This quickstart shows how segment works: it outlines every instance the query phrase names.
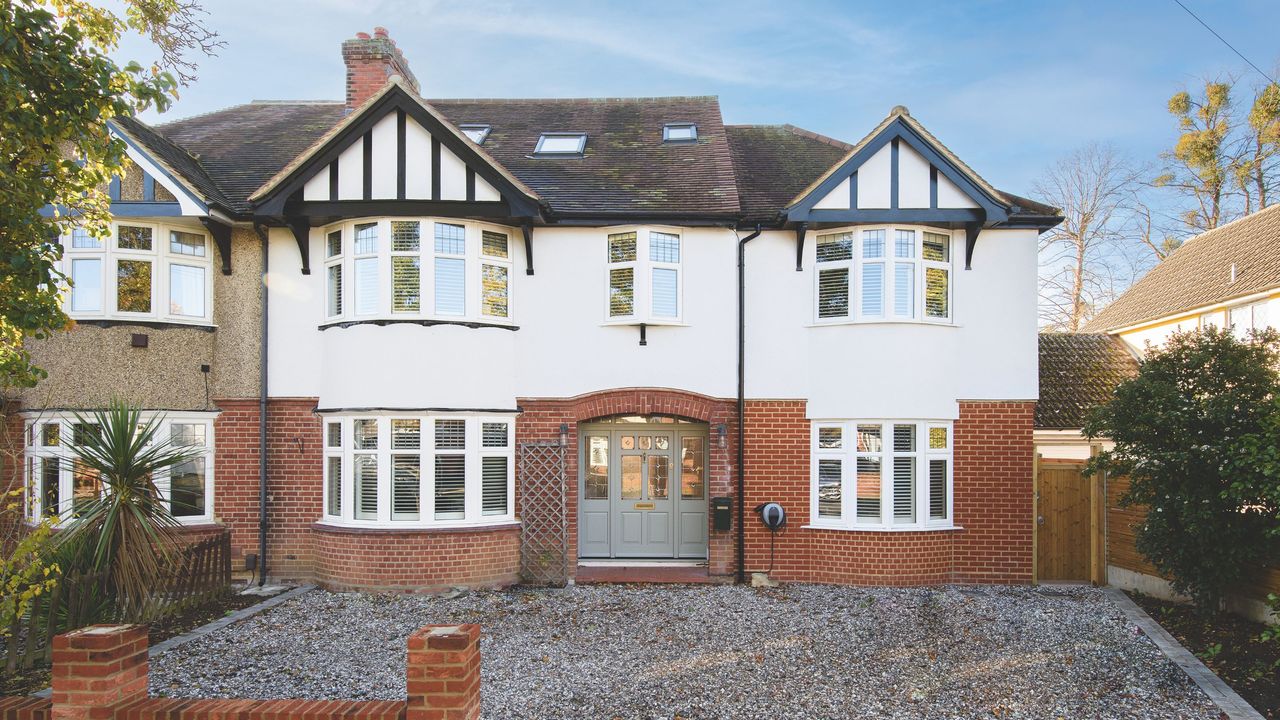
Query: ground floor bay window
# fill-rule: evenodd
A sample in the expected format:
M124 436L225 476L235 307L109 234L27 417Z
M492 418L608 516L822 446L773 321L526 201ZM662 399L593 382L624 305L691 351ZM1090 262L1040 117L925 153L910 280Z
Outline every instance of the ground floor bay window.
M867 530L898 530L952 528L952 424L945 421L904 420L833 420L813 422L811 445L811 524L816 527Z
M100 476L81 466L72 449L97 429L90 414L82 413L83 422L72 413L31 414L25 422L25 443L26 517L33 522L56 517L61 524L74 518L89 502L101 496L105 488ZM171 514L180 522L190 524L212 521L213 516L214 458L214 413L192 413L172 414L152 412L141 415L143 422L157 422L159 427L154 440L192 448L198 456L154 478L157 489L168 504Z
M324 423L324 522L334 524L396 528L449 527L504 523L514 519L514 416L446 414L380 414L326 415Z

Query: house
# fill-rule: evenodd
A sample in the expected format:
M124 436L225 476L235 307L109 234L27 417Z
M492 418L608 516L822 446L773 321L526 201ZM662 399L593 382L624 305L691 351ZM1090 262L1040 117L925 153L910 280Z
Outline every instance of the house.
M1172 334L1208 327L1229 328L1241 338L1247 338L1251 331L1280 328L1280 205L1274 205L1188 240L1089 322L1085 330L1106 334L1121 341L1137 356L1163 344ZM1170 586L1135 548L1133 528L1145 520L1143 509L1120 507L1118 501L1128 487L1126 478L1108 478L1106 578L1111 585L1173 599ZM1262 568L1254 579L1225 600L1229 609L1258 621L1275 621L1265 602L1268 593L1280 593L1280 567Z
M1252 330L1280 328L1280 258L1275 250L1280 243L1280 205L1274 205L1202 234L1187 241L1086 324L1086 332L1104 332L1118 338L1141 356L1149 345L1160 346L1172 333L1210 326L1229 327L1243 338Z
M79 431L70 412L122 395L163 419L172 438L206 447L205 455L157 482L193 534L230 528L237 562L274 578L306 579L342 589L408 590L509 584L533 567L575 576L581 563L689 562L718 577L770 568L781 579L842 583L1029 582L1032 433L1036 394L1036 255L1038 234L1060 221L1055 209L993 188L900 106L852 145L790 126L725 126L716 98L425 100L402 52L380 28L342 43L347 90L344 102L255 102L153 127L126 117L113 122L132 163L112 187L113 237L104 244L80 231L63 238L72 330L31 345L49 380L10 399L23 421L24 473L31 517L74 510L77 500L99 492L98 479L76 470L65 450ZM791 517L774 548L751 508L778 501Z

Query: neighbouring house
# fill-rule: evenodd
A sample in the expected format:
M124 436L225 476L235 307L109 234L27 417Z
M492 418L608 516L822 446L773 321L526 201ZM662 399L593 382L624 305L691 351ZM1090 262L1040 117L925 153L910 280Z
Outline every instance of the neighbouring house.
M1274 205L1188 240L1085 325L1086 332L1103 332L1119 338L1137 354L1145 353L1147 345L1160 346L1172 333L1210 326L1229 327L1243 338L1253 329L1280 329L1280 205Z
M1136 376L1138 371L1138 359L1121 340L1105 333L1052 333L1039 334L1039 399L1036 407L1034 436L1037 452L1043 459L1064 460L1088 460L1094 445L1105 447L1105 440L1090 441L1081 432L1089 412L1095 407L1109 402L1119 384Z
M239 567L342 589L423 590L452 585L495 586L556 566L571 579L581 563L660 560L701 564L711 576L766 570L786 580L876 584L1030 582L1038 234L1061 221L1055 209L993 188L900 106L855 144L788 126L725 125L715 97L425 100L402 52L380 29L343 42L347 95L341 102L254 102L153 127L126 117L113 122L132 163L111 188L114 232L104 241L76 231L63 239L72 330L30 345L50 378L9 400L20 419L29 515L72 514L78 501L101 491L97 479L76 469L66 450L80 432L71 413L122 395L163 419L172 438L205 446L207 454L157 482L191 532L230 528ZM774 547L752 508L779 501L790 516Z
M1124 343L1132 352L1142 356L1150 347L1159 347L1173 334L1207 327L1228 328L1244 339L1252 330L1280 329L1280 205L1274 205L1188 240L1086 325L1086 331L1106 334ZM1107 579L1110 584L1171 598L1169 586L1134 548L1133 527L1144 519L1141 508L1121 508L1118 502L1128 484L1125 478L1109 478L1107 490ZM1280 568L1261 569L1255 581L1227 600L1233 610L1260 621L1269 617L1264 601L1268 592L1280 594ZM1045 381L1042 367L1042 404ZM1046 361L1042 343L1041 362Z

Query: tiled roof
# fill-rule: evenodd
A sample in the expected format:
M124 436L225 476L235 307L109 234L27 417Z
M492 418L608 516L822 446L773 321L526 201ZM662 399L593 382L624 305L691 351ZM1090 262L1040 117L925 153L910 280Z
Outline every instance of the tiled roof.
M345 105L339 102L254 102L157 126L156 130L197 157L200 165L216 182L235 212L246 213L250 211L247 197L344 117Z
M133 118L121 117L113 121L117 128L144 147L149 156L189 189L206 201L223 205L231 209L232 204L205 171L200 162L188 152L149 126Z
M1280 287L1280 203L1188 240L1096 316L1085 326L1088 331L1113 330ZM1231 278L1233 264L1236 269L1234 283Z
M1087 414L1093 407L1109 402L1118 384L1135 376L1138 371L1138 362L1120 340L1104 333L1042 333L1039 337L1039 399L1036 410L1035 427L1046 429L1072 429L1082 427Z
M852 146L790 125L728 125L726 129L733 160L739 197L745 222L769 222L794 196L843 157Z
M736 215L740 209L733 165L717 98L711 97L667 97L663 98L589 99L473 100L457 99L427 101L455 124L488 124L493 129L481 147L544 198L555 212L595 214L638 212ZM588 137L582 158L533 158L532 153L542 132L585 132ZM697 126L697 143L663 143L663 125L669 122L694 122Z
M547 203L553 213L602 217L619 214L722 216L763 223L771 220L794 196L826 173L855 146L791 126L724 126L716 97L660 97L591 99L454 99L426 101L452 124L488 124L493 129L480 148ZM258 101L151 127L130 118L118 121L206 197L240 214L252 211L248 198L334 129L348 115L342 102L270 102ZM584 156L571 158L535 158L532 153L541 132L587 132ZM696 143L662 143L663 125L672 122L694 122L698 129ZM1002 194L1032 214L1050 214L1054 209L1006 193Z

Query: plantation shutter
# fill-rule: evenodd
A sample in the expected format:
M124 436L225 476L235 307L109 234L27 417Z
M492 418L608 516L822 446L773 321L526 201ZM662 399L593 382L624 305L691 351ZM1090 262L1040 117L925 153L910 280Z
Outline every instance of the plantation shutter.
M437 257L435 261L435 310L438 315L465 315L465 260L458 258L443 258Z
M360 454L354 456L353 468L355 501L355 518L359 520L377 520L377 456L370 454Z
M842 515L842 476L843 464L840 459L820 459L818 469L818 498L819 516L839 519Z
M342 474L343 458L339 456L329 456L327 460L327 489L328 493L327 504L327 514L334 516L341 516Z
M948 519L947 510L947 459L930 459L929 464L929 511L931 520L944 520Z
M893 450L895 454L893 461L893 507L895 523L915 523L915 507L916 465L917 461L915 436L917 427L913 424L894 425ZM898 455L898 453L911 453L906 455Z
M507 513L508 505L508 488L509 462L507 457L487 456L482 458L482 515L503 515Z
M327 314L331 317L340 316L343 311L343 268L341 264L328 266L328 292Z
M820 270L818 285L818 318L848 317L849 313L849 268L837 268Z
M435 469L434 478L435 520L464 519L465 513L466 476L465 469L465 456L462 452L442 453L441 451L465 451L465 421L458 419L437 419L434 424L435 432Z
M368 315L377 313L378 291L378 259L374 257L356 259L354 264L355 276L355 312L359 315Z

